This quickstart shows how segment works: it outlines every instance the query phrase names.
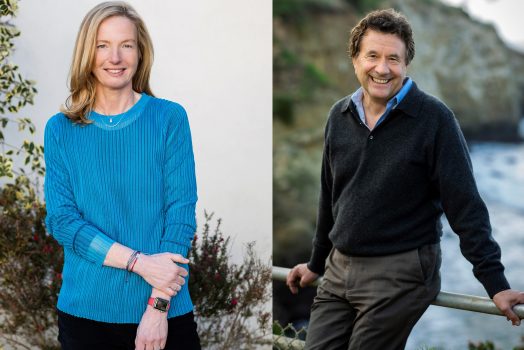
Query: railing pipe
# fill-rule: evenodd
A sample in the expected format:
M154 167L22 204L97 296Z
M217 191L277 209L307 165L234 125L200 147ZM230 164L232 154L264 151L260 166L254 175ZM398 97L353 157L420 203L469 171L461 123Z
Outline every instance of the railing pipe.
M490 298L441 291L435 300L432 304L439 306L470 311L488 314L503 316L503 315ZM273 266L272 271L272 276L274 280L285 281L290 269L276 266ZM520 319L524 319L524 304L513 307L513 311L518 315ZM311 285L317 287L321 280L321 278Z

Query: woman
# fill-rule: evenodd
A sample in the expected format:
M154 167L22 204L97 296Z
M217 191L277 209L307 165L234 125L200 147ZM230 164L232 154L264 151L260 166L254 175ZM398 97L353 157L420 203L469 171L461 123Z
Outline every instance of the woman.
M197 199L191 138L186 114L181 105L154 97L148 83L154 55L151 40L143 21L132 7L123 2L105 2L92 9L83 20L76 41L70 75L70 95L62 111L48 121L45 132L45 158L46 162L45 193L47 208L46 226L49 231L64 248L63 282L58 301L59 339L63 349L133 349L146 350L169 349L200 349L187 283L187 255L195 229L195 204Z

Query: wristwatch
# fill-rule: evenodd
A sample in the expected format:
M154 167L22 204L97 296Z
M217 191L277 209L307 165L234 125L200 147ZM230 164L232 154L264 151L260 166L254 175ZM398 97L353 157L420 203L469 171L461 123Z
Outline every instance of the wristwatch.
M168 300L157 297L156 298L150 297L148 301L148 305L149 305L163 313L167 312L169 309L170 303Z

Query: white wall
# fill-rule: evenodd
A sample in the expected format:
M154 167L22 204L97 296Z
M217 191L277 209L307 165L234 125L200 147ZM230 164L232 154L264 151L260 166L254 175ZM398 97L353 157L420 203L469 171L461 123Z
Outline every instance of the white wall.
M155 62L152 75L152 87L156 96L179 102L187 109L191 126L195 155L199 197L197 216L199 226L203 221L203 209L215 212L217 217L223 218L223 231L233 237L235 261L239 259L243 243L256 240L257 250L265 260L271 255L272 213L272 124L271 120L272 66L271 1L237 0L163 1L129 0L130 4L140 13L149 28L155 48ZM34 106L26 107L20 115L31 117L37 127L36 141L42 144L44 126L49 117L56 113L68 94L66 83L75 37L82 18L99 1L85 0L76 1L58 0L21 0L19 13L14 22L22 33L15 43L17 50L12 60L19 65L24 77L36 81L38 92Z

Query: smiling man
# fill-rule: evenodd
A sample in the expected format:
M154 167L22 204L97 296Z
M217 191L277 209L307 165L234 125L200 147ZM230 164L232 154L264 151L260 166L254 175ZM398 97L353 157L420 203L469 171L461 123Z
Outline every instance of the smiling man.
M512 309L515 304L524 302L524 293L512 290L504 275L499 245L492 238L488 212L477 190L466 143L452 112L444 103L420 90L407 75L407 67L414 57L415 49L411 28L405 17L393 10L373 11L360 21L350 34L349 49L356 75L361 85L357 91L339 101L332 107L326 127L321 179L321 190L316 232L310 262L293 267L286 281L293 293L325 274L312 307L305 349L366 349L403 349L412 328L440 291L440 239L442 232L440 217L444 212L454 232L459 235L462 253L472 263L474 274L500 309L515 326L521 322Z

